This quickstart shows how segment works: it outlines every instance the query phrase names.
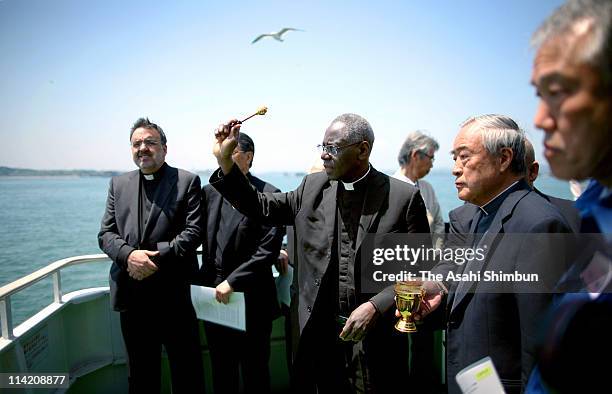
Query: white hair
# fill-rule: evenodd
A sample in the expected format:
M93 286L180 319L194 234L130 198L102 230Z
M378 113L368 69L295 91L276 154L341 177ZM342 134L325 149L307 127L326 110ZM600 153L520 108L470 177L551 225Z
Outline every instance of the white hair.
M461 128L477 132L482 136L482 142L485 149L492 155L498 156L503 148L510 148L514 154L509 168L515 173L520 174L525 174L526 170L525 161L525 133L514 120L504 115L488 114L469 118L461 124Z
M399 165L402 166L409 164L411 159L410 157L413 151L415 151L427 154L427 152L431 150L436 151L439 149L439 144L435 139L419 130L410 132L407 136L399 151L398 158Z
M612 82L612 0L569 0L555 11L552 15L547 18L534 34L531 41L533 47L538 48L545 42L556 37L562 37L572 33L581 35L586 33L590 34L588 42L581 43L580 54L581 60L600 69L606 84Z

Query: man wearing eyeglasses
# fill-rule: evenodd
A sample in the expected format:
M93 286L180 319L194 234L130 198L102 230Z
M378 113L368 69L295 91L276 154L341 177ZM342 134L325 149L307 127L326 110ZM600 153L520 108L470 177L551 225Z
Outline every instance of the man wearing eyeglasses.
M416 186L419 189L426 206L429 225L432 234L433 242L436 247L441 247L445 230L444 222L439 204L433 188L428 182L422 179L427 175L433 166L435 152L439 149L439 145L436 140L420 131L416 130L408 134L398 154L398 160L400 167L393 176L395 178Z
M343 114L334 119L326 131L320 148L325 172L307 175L296 190L288 193L260 193L253 189L233 161L232 154L238 142L240 124L234 120L220 126L215 134L214 153L221 168L211 176L211 184L238 209L246 215L273 224L294 225L296 251L290 257L297 268L297 280L293 282L299 289L299 293L292 302L298 303L299 337L294 360L292 377L293 391L310 393L391 392L398 376L408 376L408 337L394 330L394 295L391 287L377 294L361 292L360 263L362 241L368 233L429 233L425 205L416 188L380 173L370 165L369 158L374 141L373 129L365 119L356 114Z
M167 152L166 137L162 128L145 118L139 118L131 130L130 139L132 158L139 169L111 179L105 211L98 236L99 246L113 261L110 270L111 301L114 309L120 313L121 328L127 353L129 393L160 393L161 346L165 346L170 365L173 393L203 392L203 371L197 320L191 303L189 281L198 268L196 249L201 241L200 182L199 177L186 171L169 166L164 160Z

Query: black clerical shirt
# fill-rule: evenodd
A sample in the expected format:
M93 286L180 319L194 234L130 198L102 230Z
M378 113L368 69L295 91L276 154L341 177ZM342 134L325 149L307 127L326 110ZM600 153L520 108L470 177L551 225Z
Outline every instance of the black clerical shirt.
M227 236L226 232L231 232L235 230L227 227L227 222L229 222L233 214L234 207L223 197L221 205L221 213L218 217L218 223L216 236L212 247L215 252L214 254L215 258L214 264L215 270L215 280L214 284L218 285L226 279L226 275L223 270L223 249L219 245L220 241L225 239Z
M356 282L355 259L357 236L366 193L367 187L367 175L363 178L347 187L340 181L338 186L337 205L338 215L337 228L336 232L339 242L337 242L338 270L338 313L342 316L349 316L352 311L358 306L358 302L356 295ZM357 266L357 275L359 270Z
M152 204L161 179L164 176L167 165L165 162L156 173L147 175L140 172L139 204L139 210L138 214L139 224L139 249L155 250L152 246L147 244L144 239L144 233L150 213Z
M519 188L519 181L516 181L497 196L487 203L478 209L474 219L477 223L474 231L476 235L474 244L477 245L485 232L489 229L499 209L508 195Z

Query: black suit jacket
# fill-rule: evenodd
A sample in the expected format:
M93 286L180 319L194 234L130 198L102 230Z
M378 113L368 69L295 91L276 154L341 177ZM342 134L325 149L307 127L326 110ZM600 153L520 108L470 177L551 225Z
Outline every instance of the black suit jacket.
M471 203L465 203L465 204L449 212L449 234L465 234L469 233L471 222L477 211L478 207ZM536 188L532 188L535 192L544 198L556 207L575 233L578 233L580 229L580 216L579 212L575 206L574 201L559 198L544 194Z
M500 293L496 284L482 281L475 284L467 291L458 288L458 282L450 283L450 292L447 301L447 368L449 393L460 393L454 377L461 369L486 356L491 357L507 392L518 392L526 383L535 362L536 338L542 315L553 297L550 293L531 293L530 282L517 282L510 285L509 292ZM557 208L522 181L519 188L506 197L487 232L478 245L487 247L483 262L474 268L480 271L525 272L525 266L531 272L540 273L541 280L546 280L548 289L552 289L556 281L568 265L569 251L561 247L556 243L546 244L540 236L523 236L521 245L517 243L517 238L503 234L570 233L572 229ZM450 240L446 246L453 247L460 245L471 247L471 235L477 226L471 221L479 208L472 204L466 204L450 212ZM451 270L462 272L467 265L450 267L447 263L441 263L431 271L446 274ZM537 238L537 244L532 243Z
M98 238L99 246L113 261L110 270L111 301L115 310L122 311L145 306L155 306L157 302L165 305L186 306L191 305L188 280L198 269L196 250L201 241L200 179L197 175L167 165L155 193L147 223L142 235L139 234L139 221L138 216L140 180L139 170L111 178L106 206ZM127 257L134 249L145 249L161 252L153 261L160 269L153 274L140 282L130 278L127 271Z
M298 305L299 328L301 336L298 355L304 343L314 343L303 339L305 328L309 325L317 325L315 308L322 304L316 302L322 280L329 266L333 241L337 204L336 198L338 185L338 181L330 181L325 173L308 174L296 190L286 193L259 193L248 185L248 181L235 166L225 177L219 170L211 176L210 183L238 209L247 215L272 224L293 225L295 230L295 249L290 258L296 268L299 288ZM371 168L370 173L365 180L368 185L358 231L355 256L359 256L361 244L368 233L384 234L393 232L404 233L430 233L425 206L417 188L387 176ZM393 320L394 308L394 294L391 286L377 294L367 294L356 288L357 303L371 301L382 314L388 314Z
M234 208L230 216L224 218L225 227L223 239L217 240L217 234L219 230L219 218L223 201L222 195L210 184L203 187L202 200L202 208L206 225L203 240L204 249L202 266L196 282L206 286L214 287L226 279L233 289L245 293L247 320L247 327L260 321L274 319L280 314L275 285L271 268L278 256L284 234L283 227L266 226L254 219L247 217ZM247 177L251 184L260 192L279 192L280 190L249 173ZM215 264L216 247L222 249L222 280L217 277Z

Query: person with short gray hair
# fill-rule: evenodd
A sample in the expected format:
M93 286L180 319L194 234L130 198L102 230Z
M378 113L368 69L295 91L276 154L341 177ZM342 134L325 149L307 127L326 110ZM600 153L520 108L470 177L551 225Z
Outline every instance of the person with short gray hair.
M438 247L442 245L445 228L439 204L433 188L430 183L422 179L428 174L433 165L435 152L439 149L439 145L435 139L421 131L417 130L409 133L401 147L398 156L398 162L400 167L393 175L394 178L401 180L417 187L420 191L427 210L427 215L434 246Z
M526 173L525 158L525 135L523 130L510 118L504 115L490 114L469 118L461 124L459 132L455 140L455 145L452 152L455 163L453 173L457 178L456 184L459 198L480 206L484 206L505 189L522 178ZM499 166L503 174L491 174L488 170L490 165Z
M535 32L532 37L531 43L541 55L543 49L550 49L551 44L560 45L561 53L568 54L573 62L577 61L588 65L599 74L603 86L610 87L612 79L612 4L609 0L571 0L559 7Z
M448 276L449 272L468 277L494 271L499 273L538 272L546 274L545 283L555 283L564 268L567 257L564 249L539 240L536 235L540 233L570 233L570 226L556 207L532 189L525 179L525 135L515 121L505 115L483 115L473 117L462 123L454 142L452 152L455 163L452 171L459 198L467 203L449 212L450 228L447 244L461 248L476 248L484 251L484 257L471 259L467 262L441 262L431 271L446 278L446 282L425 282L426 293L420 313L425 315L436 309L442 302L441 292L449 294L446 299L447 315L447 357L448 391L452 394L462 393L454 378L459 371L487 356L491 358L507 393L521 393L534 366L538 321L551 299L551 294L533 292L534 283L516 281L502 293L503 284L487 281L454 279ZM522 234L523 240L518 244L515 237L505 234Z
M494 114L488 114L475 117L471 117L462 123L460 127L468 131L474 131L481 135L484 148L492 155L499 156L503 148L510 148L513 153L510 169L517 174L522 174L526 172L525 161L525 133L514 120L507 116Z
M557 10L540 28L534 35L533 42L537 49L535 56L531 81L540 99L534 121L536 127L545 132L544 153L554 175L559 178L582 180L594 177L601 186L612 188L612 145L610 141L612 134L612 9L612 2L592 0L569 1Z
M531 80L539 100L534 120L535 126L544 132L544 154L555 177L566 180L574 179L580 181L591 178L590 183L575 203L581 214L580 232L580 249L571 266L557 285L557 289L567 292L552 307L544 332L538 368L534 370L528 386L528 393L554 393L595 392L609 391L609 364L604 362L576 362L576 360L597 360L612 353L610 334L612 327L612 282L609 278L612 271L612 166L612 104L612 2L608 0L569 0L555 11L535 32L532 43L536 49ZM583 379L574 379L575 376L587 376ZM598 242L596 234L602 234Z

